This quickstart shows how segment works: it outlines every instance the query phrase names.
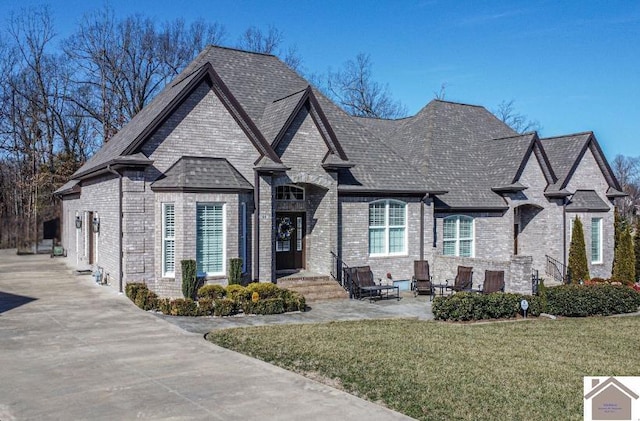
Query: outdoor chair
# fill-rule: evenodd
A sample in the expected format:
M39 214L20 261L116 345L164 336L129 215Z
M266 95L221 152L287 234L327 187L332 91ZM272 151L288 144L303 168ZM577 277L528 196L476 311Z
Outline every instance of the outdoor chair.
M484 294L488 294L501 291L504 292L505 286L504 275L504 271L485 270L485 278L482 290L480 291Z
M458 266L457 270L457 274L454 281L453 285L449 285L450 279L446 280L446 289L449 289L455 292L466 291L470 291L472 288L472 282L473 268L465 266Z
M424 260L415 260L414 263L414 274L412 280L412 289L415 296L422 293L428 293L430 296L430 301L432 300L435 293L434 285L433 284L428 261Z
M362 266L350 269L355 270L354 283L355 298L368 298L372 300L376 298L383 298L383 291L384 293L384 298L391 298L396 297L399 301L399 287L390 285L379 285L375 283L372 271L369 266ZM392 293L390 296L390 290Z
M353 267L346 267L344 270L344 277L346 286L351 298L358 298L358 294L357 281L356 277L357 275L357 268Z

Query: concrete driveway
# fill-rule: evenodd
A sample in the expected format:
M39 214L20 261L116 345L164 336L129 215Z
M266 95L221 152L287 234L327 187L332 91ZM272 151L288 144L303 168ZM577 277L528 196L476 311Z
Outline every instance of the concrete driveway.
M46 419L72 420L185 419L222 420L281 420L318 419L393 420L409 418L348 394L265 363L219 347L205 341L200 334L190 333L134 306L128 299L109 288L97 286L89 276L74 277L61 259L51 259L47 256L16 256L14 250L0 250L0 421Z

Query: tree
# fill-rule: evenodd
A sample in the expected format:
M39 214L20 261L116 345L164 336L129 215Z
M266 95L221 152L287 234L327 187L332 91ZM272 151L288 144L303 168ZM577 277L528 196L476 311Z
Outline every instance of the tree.
M289 47L286 51L282 51L280 48L284 38L283 32L270 25L266 33L254 26L251 26L239 37L237 45L239 49L260 53L277 55L291 68L297 71L301 70L302 60L299 55L295 46Z
M629 196L616 199L616 206L619 210L622 216L627 222L631 222L636 211L636 206L640 205L640 157L629 157L621 155L617 155L612 162L612 170L621 187L622 191Z
M509 101L503 101L499 104L497 109L493 112L496 117L509 126L515 131L521 134L533 131L540 131L542 128L540 124L537 120L529 120L526 115L516 112L514 104L516 100L511 100Z
M369 55L359 53L355 60L350 60L345 63L343 69L335 72L330 71L326 79L326 86L320 88L334 100L348 113L354 116L376 118L397 118L406 116L407 112L406 107L399 102L392 99L387 86L374 81L372 77L372 65Z
M634 246L635 266L635 272L636 276L640 275L640 220L636 220L635 228L634 241Z
M571 274L571 278L573 283L590 279L586 253L586 249L582 223L579 217L576 217L573 224L570 247L569 252L568 267Z
M143 107L208 44L220 44L225 34L223 26L196 21L187 28L182 20L167 22L159 29L152 19L136 15L117 20L113 11L107 7L86 16L75 33L65 41L63 47L68 59L77 70L73 77L79 93L72 98L88 117L92 118L103 141L107 141Z
M627 225L622 231L619 238L619 241L616 245L614 250L616 263L613 270L612 278L625 284L632 284L635 280L635 267L636 261L633 242L630 229Z

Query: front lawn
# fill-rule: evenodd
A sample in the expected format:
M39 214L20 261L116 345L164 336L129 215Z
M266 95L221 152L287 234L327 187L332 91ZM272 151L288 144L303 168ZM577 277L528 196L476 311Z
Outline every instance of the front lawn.
M527 321L483 324L453 324L407 320L340 322L324 324L271 326L213 331L207 337L214 343L326 382L415 418L425 420L461 419L472 420L518 420L583 420L583 376L640 376L640 366L638 362L640 317L617 317Z

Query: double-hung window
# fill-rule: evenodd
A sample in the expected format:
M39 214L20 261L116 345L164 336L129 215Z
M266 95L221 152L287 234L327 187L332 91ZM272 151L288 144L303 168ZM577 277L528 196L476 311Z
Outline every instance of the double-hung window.
M443 219L443 254L448 256L469 257L474 257L474 227L473 218L461 215L455 215Z
M198 203L196 214L196 260L197 270L200 275L225 275L225 227L224 204L208 203Z
M406 243L406 204L402 202L391 200L384 200L374 202L369 204L369 254L374 256L393 255L398 255L405 254L407 250Z
M175 211L173 203L162 203L162 269L163 277L171 277L175 276Z
M599 264L603 262L602 254L602 218L592 218L591 223L591 262L594 264Z

